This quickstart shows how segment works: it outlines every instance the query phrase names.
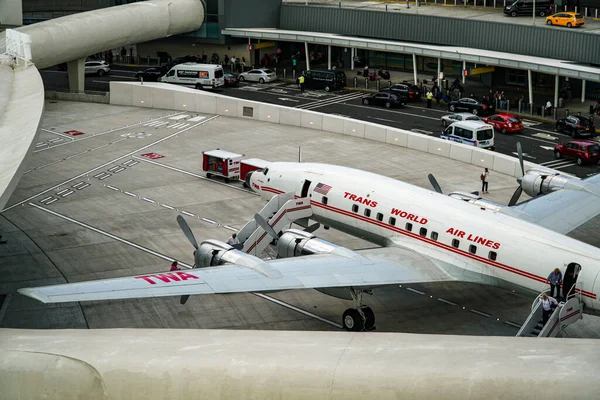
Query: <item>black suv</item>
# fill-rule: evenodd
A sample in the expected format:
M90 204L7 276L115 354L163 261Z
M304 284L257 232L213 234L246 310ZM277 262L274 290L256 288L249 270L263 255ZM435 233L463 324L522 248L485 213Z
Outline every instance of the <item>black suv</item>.
M595 136L595 124L589 118L582 116L569 116L562 119L557 120L555 128L557 132L564 133L574 137L589 136Z
M404 107L406 103L406 99L391 93L383 93L379 92L362 98L362 103L365 105L376 105L385 106L386 108L399 107Z
M467 111L473 113L474 115L487 114L493 114L495 111L495 107L486 100L482 98L472 98L468 97L466 98L462 98L457 101L451 101L448 105L448 109L452 112Z
M421 95L420 91L418 86L409 84L394 84L390 86L380 89L380 92L390 92L411 101L416 101L420 99Z
M346 85L346 76L344 72L340 70L323 70L316 69L312 70L304 71L305 79L305 87L311 89L323 89L328 92L332 90L336 90L343 89Z

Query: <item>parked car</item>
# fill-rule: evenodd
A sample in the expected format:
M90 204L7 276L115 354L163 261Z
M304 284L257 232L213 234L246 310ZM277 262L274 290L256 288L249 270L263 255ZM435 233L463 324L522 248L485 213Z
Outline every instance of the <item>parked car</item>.
M554 0L516 0L510 5L506 6L504 10L504 14L509 15L513 17L520 15L526 15L531 16L535 7L536 14L542 17L551 14L552 10L551 9L554 4Z
M421 95L420 91L418 86L414 85L407 84L403 84L397 83L399 84L394 84L388 87L385 87L380 90L380 92L390 92L397 95L401 97L405 97L408 101L416 101L420 99Z
M479 117L473 114L469 113L454 113L456 114L451 114L445 115L441 117L442 124L445 128L446 127L451 124L458 121L477 121L481 120Z
M275 81L277 79L275 74L272 70L268 69L252 69L248 71L240 73L238 77L239 81L249 81L262 83Z
M238 78L239 77L231 73L225 73L224 75L225 87L233 86L237 86L239 82Z
M583 116L575 116L571 115L565 118L557 120L555 128L557 132L564 133L574 137L574 138L584 136L590 136L590 137L595 135L595 126L594 122L587 117Z
M510 114L504 113L500 113L502 114L497 114L483 118L483 121L493 126L494 126L495 130L499 131L504 134L509 133L518 133L523 131L524 127L521 120L517 116Z
M143 79L145 81L158 81L162 75L163 75L159 69L155 68L149 68L143 71L140 71L135 74L135 78L139 80Z
M340 70L323 70L315 69L313 70L305 71L305 87L309 89L323 89L328 92L332 90L336 90L343 89L346 85L346 76L344 72Z
M99 76L104 76L104 75L109 73L110 71L110 66L104 61L86 61L85 64L85 74L96 74Z
M472 98L468 97L466 98L462 98L457 101L452 101L448 104L448 108L450 112L463 111L467 111L473 113L474 115L485 114L493 114L495 110L494 106L486 100L482 98Z
M583 26L585 22L584 20L584 16L581 14L573 12L564 12L551 15L546 18L546 25L552 25L565 26L571 28L579 26Z
M407 101L392 93L383 93L379 92L362 98L362 103L365 105L375 105L384 106L388 109L394 107L404 107Z
M557 144L554 149L555 158L559 159L563 157L570 158L575 158L578 165L589 164L596 164L600 159L600 147L598 143L585 140L573 140L566 143Z

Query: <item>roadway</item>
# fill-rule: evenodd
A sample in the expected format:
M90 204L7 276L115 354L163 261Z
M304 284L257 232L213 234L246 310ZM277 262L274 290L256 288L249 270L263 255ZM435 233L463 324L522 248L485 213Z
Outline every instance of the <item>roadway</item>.
M221 94L251 100L313 110L319 112L344 116L398 128L410 130L427 135L439 136L442 129L440 117L449 113L445 105L436 106L435 101L432 109L427 109L424 102L410 103L406 108L388 110L382 107L364 106L361 99L365 94L361 92L344 90L329 93L309 90L302 94L295 84L280 81L262 85L257 83L241 83L236 87L220 89L216 92ZM600 173L600 167L596 165L577 166L574 160L556 160L552 152L555 144L567 141L571 137L555 132L553 125L536 121L524 119L525 130L519 134L506 134L496 133L496 151L508 155L516 155L516 143L521 142L526 160L583 178ZM90 76L86 77L86 89L105 92L109 90L110 80L123 81L134 80L135 70L120 67L104 77ZM66 72L51 70L42 70L42 75L45 85L49 90L69 87Z

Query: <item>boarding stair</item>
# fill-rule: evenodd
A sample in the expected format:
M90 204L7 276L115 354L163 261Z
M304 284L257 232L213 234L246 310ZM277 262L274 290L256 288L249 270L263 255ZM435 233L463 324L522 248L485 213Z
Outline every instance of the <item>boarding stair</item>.
M269 201L258 214L266 220L276 233L279 233L290 226L294 222L298 222L302 223L313 215L309 197L301 198L296 198L293 192L276 195ZM243 246L242 251L259 257L266 250L270 250L268 253L269 258L275 258L276 256L268 245L274 240L258 224L255 219L251 219L238 233L238 237Z
M581 297L581 292L579 289L580 284L578 281L571 289L567 296L567 300L559 302L558 306L555 307L546 324L543 324L542 311L542 294L548 295L547 290L540 293L532 303L531 312L517 334L516 337L556 337L565 327L574 323L583 318L583 305Z

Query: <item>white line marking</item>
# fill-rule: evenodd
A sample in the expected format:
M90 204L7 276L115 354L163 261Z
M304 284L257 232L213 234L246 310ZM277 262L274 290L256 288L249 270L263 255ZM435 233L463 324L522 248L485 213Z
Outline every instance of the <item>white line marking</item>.
M127 168L121 167L119 167L113 171L111 172L115 173L118 173L123 171Z
M57 199L59 198L53 198L53 199L49 201L44 203L44 204L49 205L59 200Z
M200 121L206 118L205 116L197 116L187 120L189 122L195 122Z
M75 138L69 135L54 131L43 128L41 128L42 131L53 134L59 136L64 139L68 139L72 141L76 139Z
M116 191L120 191L120 189L110 185L106 185L106 187L112 190Z
M473 309L471 309L470 312L483 316L488 318L492 317L492 315L484 312Z
M510 321L506 320L508 321L504 321L504 324L520 329L522 326L514 322Z
M425 295L425 293L421 291L408 287L408 288L405 289L409 291L410 291L416 294L423 295Z
M120 242L126 244L170 262L175 261L174 259L132 242L121 238L112 234L71 218L67 216L30 202L29 205L36 208L63 219L108 237ZM191 265L178 261L179 265L183 266L187 268L191 268Z
M166 204L160 204L160 206L161 206L168 209L174 210L174 207L171 206Z
M39 200L40 202L44 202L48 200L53 198L53 196L49 196L43 199Z
M89 183L85 183L85 184L80 186L75 189L80 190L81 190L91 185Z
M205 218L201 218L201 220L212 224L216 224L218 222Z
M62 197L66 197L71 195L71 194L75 193L74 191L70 190L69 191L61 195Z
M173 137L177 136L198 126L209 122L219 117L216 115L182 130L173 133L163 138L157 140L133 151L90 169L71 178L42 191L1 210L0 213L11 209L34 199L49 192L76 180L108 166L123 159L130 157L139 152L147 149L165 141Z
M152 203L155 203L155 201L151 199L143 197L142 199L145 201Z
M195 217L195 214L193 214L189 212L182 210L180 210L181 213L185 215L192 216L190 217Z
M178 115L171 117L167 118L173 120L178 120L183 119L189 117L189 115L185 114L180 114L182 115Z
M393 113L415 117L420 118L428 119L432 120L439 121L439 118L431 117L418 114L415 114L388 109L381 109L383 110L387 113ZM362 105L343 103L343 105L353 107L370 109L372 110L375 108L371 107Z
M233 231L237 232L239 230L237 229L227 225L223 225L223 228Z
M80 186L86 183L84 181L80 181L82 182L79 182L71 186L71 187L76 189Z
M176 123L178 124L170 125L167 127L171 129L176 129L180 127L182 127L186 124L180 123Z
M442 298L437 298L438 301L451 305L456 306L457 304L453 302L446 300Z
M251 293L264 299L292 310L320 321L335 327L342 329L342 325L309 312L269 296L265 295L261 293Z
M66 188L68 189L64 189L56 193L56 195L61 195L66 192L70 190L71 189Z
M122 192L125 193L127 195L134 197L139 197L135 194L127 191Z
M111 174L107 174L101 177L97 179L102 180L103 180L111 176Z

